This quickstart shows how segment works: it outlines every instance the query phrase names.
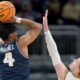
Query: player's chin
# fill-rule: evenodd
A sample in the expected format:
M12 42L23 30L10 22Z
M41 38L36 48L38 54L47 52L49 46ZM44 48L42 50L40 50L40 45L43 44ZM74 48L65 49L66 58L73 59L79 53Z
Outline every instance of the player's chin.
M74 76L80 78L80 72L76 72L78 73L73 73Z

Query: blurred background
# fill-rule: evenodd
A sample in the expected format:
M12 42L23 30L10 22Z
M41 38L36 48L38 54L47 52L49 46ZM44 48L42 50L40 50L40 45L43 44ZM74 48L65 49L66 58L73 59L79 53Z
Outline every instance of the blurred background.
M79 57L80 55L80 0L7 0L13 2L16 8L16 15L20 17L30 19L40 23L42 23L42 18L44 15L46 9L50 10L49 11L48 18L49 27L52 34L57 44L59 52L61 56L62 60L66 66L75 58ZM43 29L41 33L39 36L29 47L29 53L30 59L29 57L30 63L30 80L57 80L57 77L53 66L47 50L45 41L44 36L44 34ZM27 29L21 25L18 25L16 24L18 28L17 33L18 31L19 36L25 33ZM1 1L3 0L0 0Z

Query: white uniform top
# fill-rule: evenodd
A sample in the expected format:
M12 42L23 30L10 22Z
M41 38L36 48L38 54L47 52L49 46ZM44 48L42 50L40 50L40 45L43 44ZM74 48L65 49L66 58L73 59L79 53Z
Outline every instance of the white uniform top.
M71 72L68 72L65 78L65 80L80 80L80 78L77 78L74 76L73 75Z

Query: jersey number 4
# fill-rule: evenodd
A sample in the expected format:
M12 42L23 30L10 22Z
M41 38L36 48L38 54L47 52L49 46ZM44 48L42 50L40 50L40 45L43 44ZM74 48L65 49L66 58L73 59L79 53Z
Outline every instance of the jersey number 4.
M12 56L12 54L13 53L9 52L5 54L5 57L3 61L4 64L8 63L9 67L13 67L13 62L14 64L15 60Z

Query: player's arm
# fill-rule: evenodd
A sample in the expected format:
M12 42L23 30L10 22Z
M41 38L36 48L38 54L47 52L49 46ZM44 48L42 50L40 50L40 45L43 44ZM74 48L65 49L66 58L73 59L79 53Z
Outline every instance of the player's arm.
M28 45L31 44L36 39L40 33L42 29L42 25L33 21L28 19L21 18L21 21L20 18L17 18L19 22L19 24L22 24L25 25L26 28L29 27L30 29L26 33L25 35L22 36L18 39L18 44L20 48L23 50L23 53L22 54L25 58L28 58ZM16 22L18 22L16 21ZM19 20L20 20L20 21ZM26 50L26 51L25 50Z
M49 30L48 25L47 16L48 12L47 10L44 18L43 16L43 23L45 35L45 39L47 44L48 51L50 56L55 69L59 79L62 80L63 80L68 70L67 69L61 60L57 47L57 46Z
M38 23L28 19L20 18L22 19L18 18L17 19L19 22L19 24L22 24L26 26L24 27L29 27L30 29L25 35L21 36L19 40L22 45L23 46L25 46L23 47L27 46L33 42L37 37L41 31L42 29L42 25ZM19 20L20 20L21 21L19 21Z

